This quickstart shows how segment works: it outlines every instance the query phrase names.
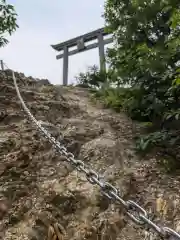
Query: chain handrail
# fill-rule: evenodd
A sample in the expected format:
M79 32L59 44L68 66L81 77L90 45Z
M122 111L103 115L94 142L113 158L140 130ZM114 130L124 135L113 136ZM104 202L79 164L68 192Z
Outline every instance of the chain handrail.
M159 226L155 223L149 219L148 214L145 209L135 202L131 200L126 201L121 198L119 194L119 190L108 182L104 181L100 178L99 174L87 166L84 162L80 160L76 160L74 156L71 152L68 152L66 148L58 141L48 133L46 129L42 127L42 126L31 113L24 101L20 93L17 83L15 75L12 69L12 76L16 91L19 99L25 111L31 120L36 126L39 131L43 134L46 139L48 139L58 153L64 155L66 161L71 164L80 172L84 173L88 181L93 185L98 185L105 196L109 199L116 202L121 204L124 208L128 217L134 222L139 225L144 227L148 226L148 229L152 229L160 235L160 237L172 239L173 238L180 240L180 234L174 230L168 227ZM10 70L6 64L4 65Z

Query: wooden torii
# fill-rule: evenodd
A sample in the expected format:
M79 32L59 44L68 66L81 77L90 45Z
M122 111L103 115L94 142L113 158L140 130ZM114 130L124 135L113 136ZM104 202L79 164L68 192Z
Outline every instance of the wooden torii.
M68 83L68 57L75 54L89 50L93 49L97 47L99 48L100 69L101 70L106 71L106 69L105 56L104 45L113 42L113 38L111 37L104 39L104 36L110 35L110 33L105 32L105 28L100 28L96 30L77 37L61 43L53 45L50 46L56 51L60 52L56 57L57 60L63 58L63 85L67 85ZM98 40L97 42L90 44L84 44L96 39ZM77 47L76 49L69 51L71 47Z

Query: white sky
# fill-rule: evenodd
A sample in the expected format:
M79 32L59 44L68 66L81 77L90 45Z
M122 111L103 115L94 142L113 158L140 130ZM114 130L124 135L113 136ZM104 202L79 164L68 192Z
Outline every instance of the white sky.
M0 49L0 58L4 60L8 66L14 70L22 72L26 75L41 78L47 78L54 84L62 84L62 60L56 60L57 52L51 48L50 44L55 44L69 39L104 26L104 20L101 16L104 10L103 8L104 0L92 0L88 1L84 0L68 0L64 1L56 0L51 1L45 0L32 0L28 1L22 0L7 0L7 2L14 5L18 14L18 20L19 28L9 39L10 43L5 47ZM89 51L69 57L69 83L73 82L75 76L81 71L85 72L87 66L95 64L99 65L98 49L94 49Z

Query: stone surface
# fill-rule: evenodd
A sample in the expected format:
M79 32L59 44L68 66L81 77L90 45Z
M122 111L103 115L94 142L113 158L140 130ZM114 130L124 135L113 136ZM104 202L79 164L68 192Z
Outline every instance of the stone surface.
M126 240L133 239L138 240L147 237L147 231L135 224L123 214L123 207L118 204L112 203L102 195L99 188L89 183L83 174L74 170L70 164L65 162L65 158L55 153L50 143L39 134L35 127L27 118L17 97L12 81L10 70L5 74L0 71L0 117L0 198L4 205L0 206L0 233L0 239L9 240L42 240L46 239L49 225L55 223L59 223L67 234L67 239L76 240L87 239L91 240L98 239L122 239ZM157 157L151 156L141 159L135 154L133 136L137 126L123 114L117 114L98 105L93 105L90 101L88 92L79 88L46 85L42 87L38 85L37 81L20 74L16 73L21 94L31 112L42 125L58 139L78 158L100 173L101 177L106 179L115 186L119 188L121 197L126 200L134 200L145 208L156 223L168 226L180 232L180 211L179 207L180 191L180 177L166 175L157 166ZM151 239L157 239L157 236L152 234Z

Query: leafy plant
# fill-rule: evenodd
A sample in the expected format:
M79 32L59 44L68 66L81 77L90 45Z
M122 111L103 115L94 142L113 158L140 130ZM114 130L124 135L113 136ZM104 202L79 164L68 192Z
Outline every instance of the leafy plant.
M109 86L113 83L117 88L116 90L110 91L111 95L104 94L104 101L108 106L120 108L124 110L135 120L146 122L150 122L154 128L154 132L141 137L137 143L137 149L144 151L149 149L155 145L167 146L171 148L176 146L179 140L180 118L180 24L180 0L174 0L106 0L104 17L106 22L106 30L114 35L115 42L114 47L108 50L108 60L111 72L115 73L115 78L109 78ZM125 86L129 86L128 91L125 95L117 94L119 86Z
M105 84L105 82L107 78L107 74L104 72L100 71L96 65L89 67L86 73L80 73L77 77L76 75L77 85L79 86L87 88L96 88L96 89L101 87L104 82Z
M4 36L8 33L9 35L13 35L12 34L18 27L17 22L16 24L17 19L17 15L15 11L14 6L10 4L7 4L6 0L0 0L0 47L1 47L5 46L8 42L7 38Z

